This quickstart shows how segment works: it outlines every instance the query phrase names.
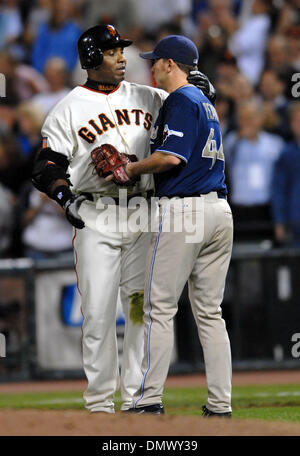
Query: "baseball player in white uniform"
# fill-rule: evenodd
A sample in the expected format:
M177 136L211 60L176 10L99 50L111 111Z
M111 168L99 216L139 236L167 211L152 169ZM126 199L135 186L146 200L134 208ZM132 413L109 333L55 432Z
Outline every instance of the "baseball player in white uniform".
M88 78L84 85L76 87L51 110L42 128L43 148L38 156L33 169L33 184L59 203L65 210L66 216L75 228L73 241L78 287L82 299L83 327L83 364L88 383L84 396L86 408L92 412L114 413L114 394L120 385L122 398L122 411L131 407L133 394L142 381L141 364L143 353L143 299L145 260L151 234L142 224L137 232L124 231L120 225L120 214L116 209L119 205L119 187L113 182L105 182L103 170L95 168L92 152L104 144L127 160L141 160L150 154L149 143L151 128L161 106L168 95L165 91L124 81L126 61L122 51L132 43L120 37L116 29L110 25L99 25L84 32L78 40L78 52L82 67L87 70ZM120 376L119 371L116 331L116 309L119 288L125 319L125 328L122 366ZM127 188L126 205L133 196L139 195L149 199L152 193L153 185L152 175L143 175L140 180ZM142 218L147 224L149 208ZM106 227L102 224L103 218L107 217Z

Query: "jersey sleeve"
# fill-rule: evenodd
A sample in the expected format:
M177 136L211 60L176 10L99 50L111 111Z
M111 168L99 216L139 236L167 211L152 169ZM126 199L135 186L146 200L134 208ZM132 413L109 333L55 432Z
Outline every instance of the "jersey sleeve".
M196 104L192 102L189 98L182 94L176 93L171 93L167 99L163 107L162 126L163 130L162 143L155 151L174 155L181 159L183 163L187 163L195 145L199 127L199 113Z
M41 131L43 139L43 147L49 147L53 150L67 157L70 162L73 155L74 143L71 132L63 120L59 120L56 116L52 115L48 115L45 121Z

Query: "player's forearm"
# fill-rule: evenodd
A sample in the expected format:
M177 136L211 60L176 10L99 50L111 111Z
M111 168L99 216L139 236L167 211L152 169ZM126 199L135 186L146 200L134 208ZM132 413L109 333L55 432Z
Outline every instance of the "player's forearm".
M127 164L126 169L127 174L131 178L137 177L142 174L146 174L161 173L169 170L175 166L176 166L182 161L177 157L172 155L159 152L155 152L150 156L140 161Z
M59 179L55 181L52 185L51 190L51 194L53 194L56 188L60 187L61 186L65 186L69 188L69 185L67 181L63 179Z

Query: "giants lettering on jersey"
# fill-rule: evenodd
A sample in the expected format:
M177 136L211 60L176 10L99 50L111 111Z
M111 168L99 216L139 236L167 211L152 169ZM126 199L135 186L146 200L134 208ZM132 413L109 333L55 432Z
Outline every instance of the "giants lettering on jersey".
M78 135L88 143L93 143L96 139L97 135L101 135L105 132L110 128L113 129L116 125L106 114L102 113L98 115L98 119L90 119L88 123L90 127L85 126L80 128L78 131ZM120 110L115 110L117 121L119 126L125 125L133 125L142 126L148 131L151 129L153 117L149 112L144 113L144 111L140 109L132 109L130 112L126 109Z

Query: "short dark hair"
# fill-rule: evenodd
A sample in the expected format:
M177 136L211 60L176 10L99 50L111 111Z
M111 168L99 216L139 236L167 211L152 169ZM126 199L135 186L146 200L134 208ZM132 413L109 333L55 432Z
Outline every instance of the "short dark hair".
M188 75L189 75L190 71L197 70L198 70L198 67L195 65L189 65L178 62L175 62L180 69L185 73Z

